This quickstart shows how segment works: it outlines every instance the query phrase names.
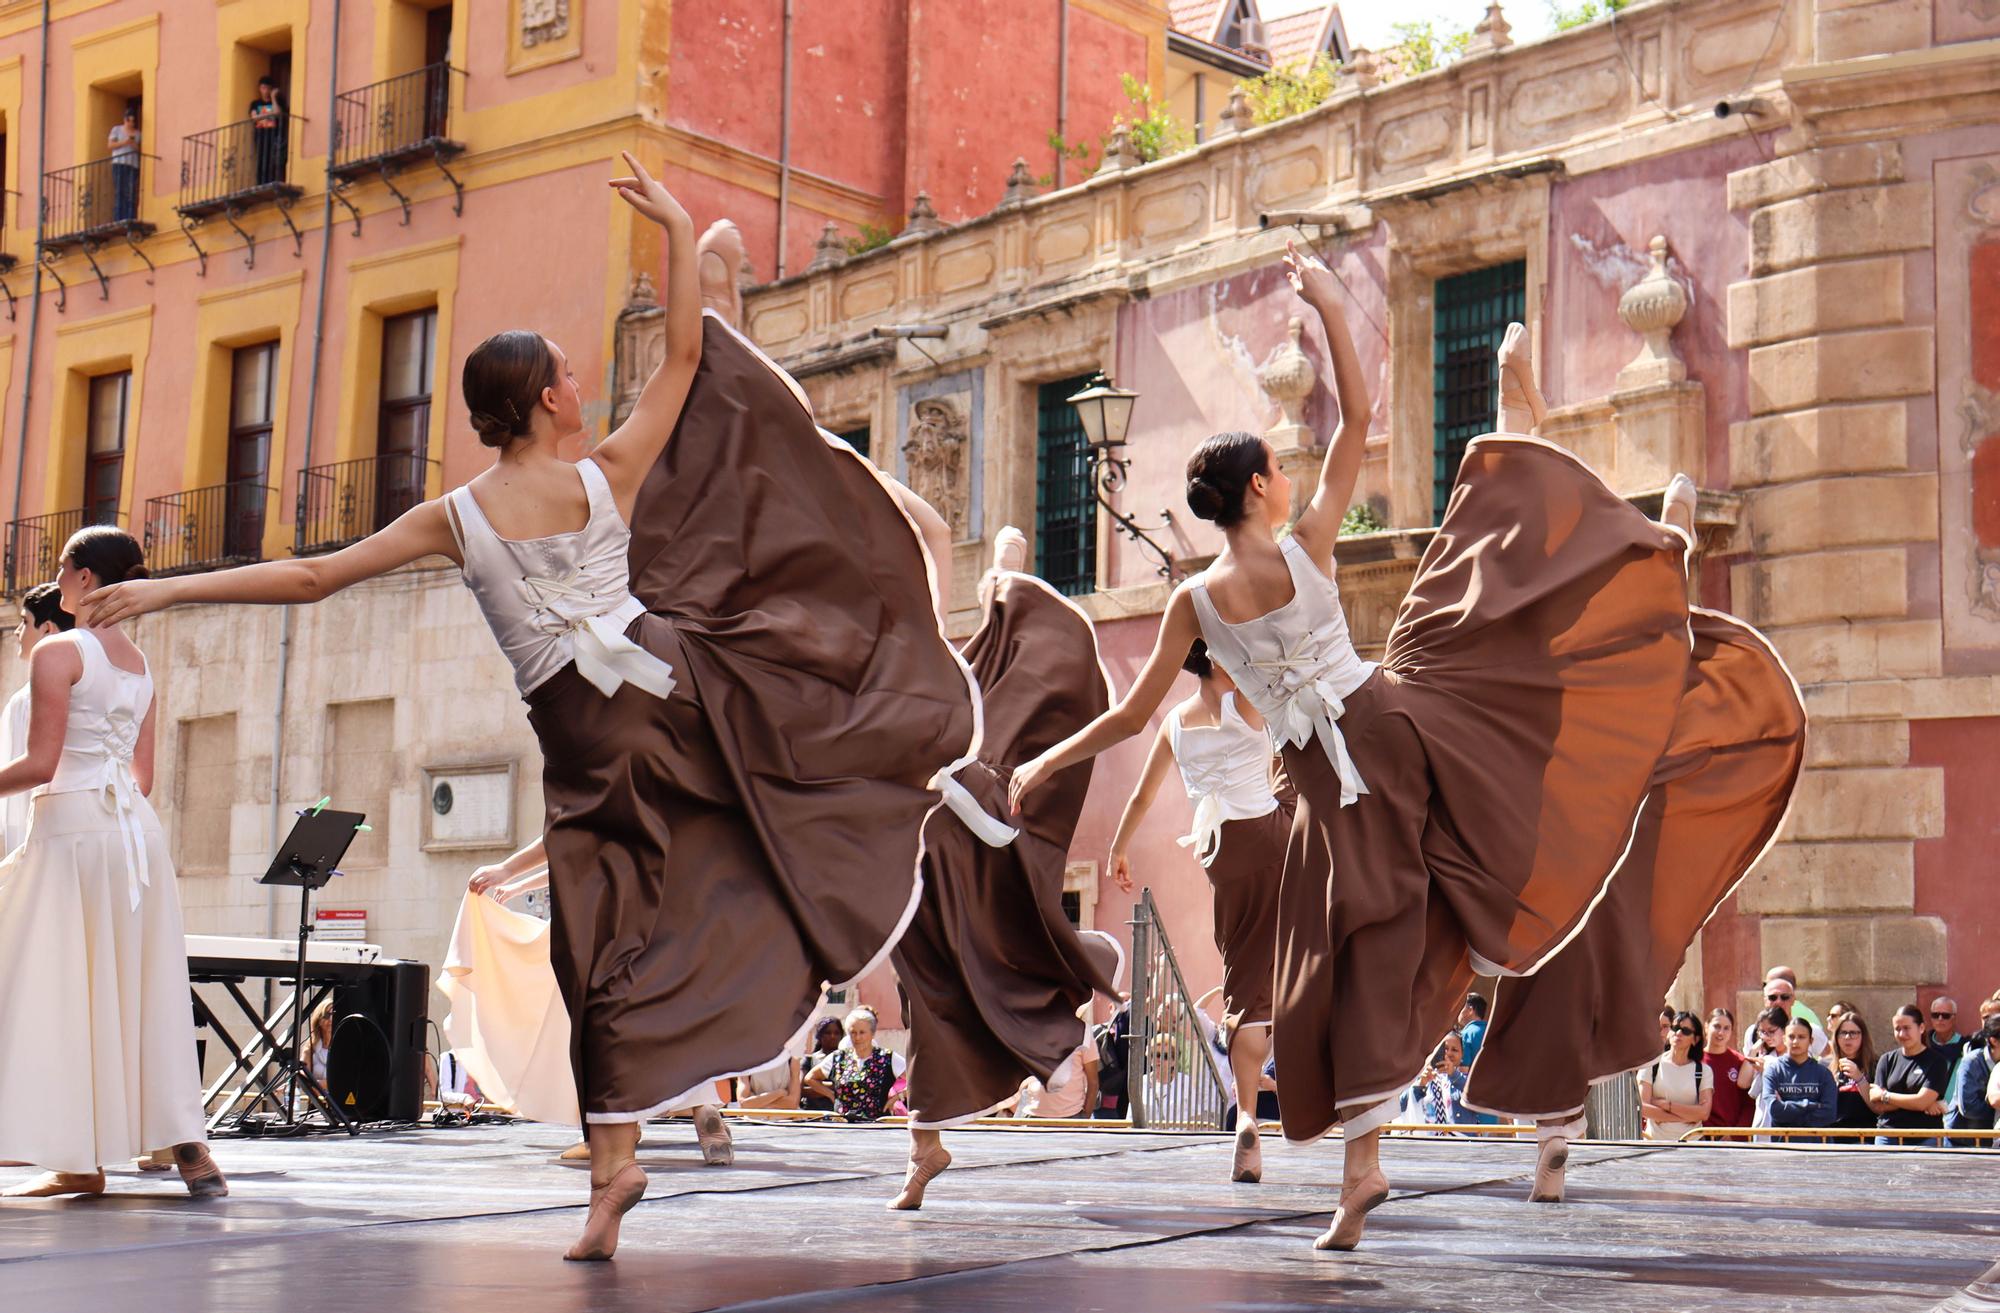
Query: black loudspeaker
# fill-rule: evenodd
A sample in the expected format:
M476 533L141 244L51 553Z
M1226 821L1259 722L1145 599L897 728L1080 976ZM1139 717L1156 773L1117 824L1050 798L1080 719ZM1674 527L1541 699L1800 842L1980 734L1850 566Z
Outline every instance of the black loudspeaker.
M422 1115L429 979L428 967L422 963L402 962L376 969L365 982L340 986L334 996L335 1029L328 1060L328 1087L335 1104L359 1120L419 1121Z

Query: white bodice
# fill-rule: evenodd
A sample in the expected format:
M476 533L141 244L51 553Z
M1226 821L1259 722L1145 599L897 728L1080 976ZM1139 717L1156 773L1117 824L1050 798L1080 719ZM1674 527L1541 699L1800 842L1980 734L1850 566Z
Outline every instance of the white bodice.
M1267 734L1253 728L1240 716L1234 692L1223 695L1220 722L1210 726L1186 725L1180 708L1168 720L1169 737L1187 794L1196 807L1190 832L1177 842L1191 849L1204 866L1209 865L1219 850L1224 822L1266 816L1279 806L1272 788L1270 765L1272 746Z
M155 691L148 666L135 673L113 666L96 635L86 628L72 630L83 671L71 689L63 747L54 777L34 791L36 795L81 792L95 792L120 831L127 861L131 906L136 909L150 876L144 825L150 809L138 788L132 769L135 749Z
M524 697L573 660L582 675L609 697L627 680L663 698L672 689L671 667L625 637L624 630L645 608L631 595L628 556L630 533L601 470L587 457L575 465L587 496L590 516L582 530L529 540L502 539L487 520L468 486L455 489L448 496L452 528L463 558L462 579L473 593L494 637L514 667L518 690Z
M1294 598L1271 612L1239 625L1221 620L1208 594L1204 576L1193 581L1191 595L1210 656L1265 718L1271 741L1278 746L1303 746L1316 737L1342 780L1342 807L1368 791L1349 755L1338 722L1344 711L1344 699L1368 679L1376 663L1361 661L1352 643L1334 580L1315 567L1294 535L1279 544L1294 583Z

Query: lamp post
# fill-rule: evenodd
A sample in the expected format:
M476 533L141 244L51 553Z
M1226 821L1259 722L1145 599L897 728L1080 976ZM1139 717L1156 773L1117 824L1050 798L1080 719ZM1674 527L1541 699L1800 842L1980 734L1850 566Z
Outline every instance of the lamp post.
M1091 481L1095 500L1123 533L1159 559L1158 575L1173 582L1178 576L1172 552L1150 536L1173 527L1173 510L1162 508L1162 523L1149 529L1111 503L1110 495L1124 488L1130 461L1123 453L1137 392L1121 389L1100 371L1084 390L1065 399L1077 410L1092 457Z

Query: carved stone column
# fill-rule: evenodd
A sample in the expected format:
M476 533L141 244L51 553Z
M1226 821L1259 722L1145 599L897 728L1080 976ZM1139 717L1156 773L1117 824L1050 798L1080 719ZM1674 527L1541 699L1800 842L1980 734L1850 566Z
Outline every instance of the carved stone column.
M1293 482L1292 518L1297 519L1316 484L1314 469L1323 453L1314 433L1304 421L1304 407L1317 379L1314 365L1301 346L1303 322L1294 316L1288 324L1288 339L1257 372L1261 388L1280 408L1280 420L1264 433L1279 467Z

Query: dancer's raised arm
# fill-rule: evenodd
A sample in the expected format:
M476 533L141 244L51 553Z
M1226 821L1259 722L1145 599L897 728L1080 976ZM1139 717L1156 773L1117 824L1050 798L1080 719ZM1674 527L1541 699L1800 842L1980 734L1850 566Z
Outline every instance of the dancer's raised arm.
M644 386L626 420L592 452L592 459L606 476L622 514L629 520L640 486L653 467L677 425L700 358L703 329L695 237L690 217L677 200L627 151L621 153L632 175L613 179L609 184L633 209L665 230L668 249L665 297L665 349L662 360Z
M1010 808L1018 813L1022 798L1058 771L1092 757L1141 732L1165 698L1200 631L1188 585L1183 582L1171 596L1153 650L1132 687L1118 703L1078 733L1020 767L1013 775L1009 787Z
M1371 399L1346 321L1343 291L1333 273L1317 257L1288 246L1287 261L1290 280L1301 297L1319 315L1332 358L1334 389L1340 412L1340 424L1327 448L1316 490L1292 528L1311 560L1323 570L1329 570L1335 542L1352 497L1363 459L1370 421Z

